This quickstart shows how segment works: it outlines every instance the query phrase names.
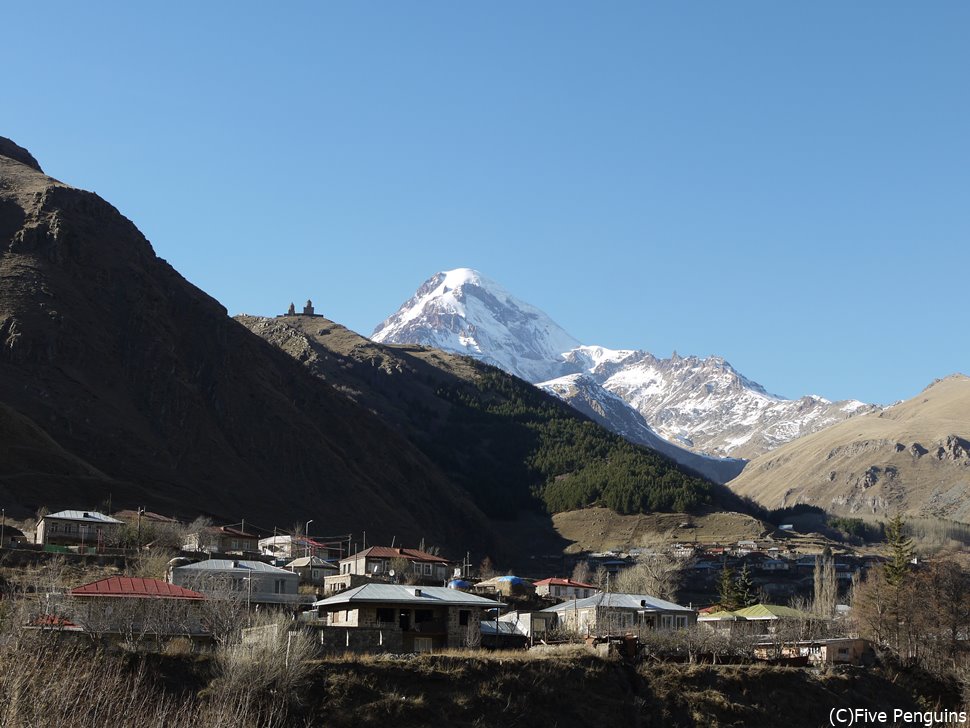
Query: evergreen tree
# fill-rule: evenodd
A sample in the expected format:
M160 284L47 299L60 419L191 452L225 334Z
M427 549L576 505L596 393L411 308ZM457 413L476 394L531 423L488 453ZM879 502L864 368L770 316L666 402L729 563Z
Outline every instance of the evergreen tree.
M904 521L901 514L897 514L889 522L886 528L886 536L889 548L889 560L885 567L885 574L887 582L892 586L897 587L901 586L908 574L913 556L913 544L911 539L904 534Z
M728 611L732 611L739 608L739 597L733 573L733 571L724 563L721 573L719 585L719 599L722 608Z
M746 607L751 606L757 602L757 598L754 589L754 587L747 563L742 569L736 581L735 588L736 601L740 607Z

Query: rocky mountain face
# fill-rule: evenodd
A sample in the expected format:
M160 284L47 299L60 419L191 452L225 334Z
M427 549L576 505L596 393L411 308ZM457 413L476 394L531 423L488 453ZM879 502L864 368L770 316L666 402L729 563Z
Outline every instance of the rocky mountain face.
M462 490L415 446L370 412L309 373L295 360L228 317L223 306L189 283L156 254L137 228L102 198L45 176L33 156L9 140L0 138L0 434L0 495L8 514L28 515L37 508L94 508L110 498L115 507L147 506L156 510L193 516L201 512L270 529L311 518L336 533L358 529L365 521L372 538L398 536L398 541L464 544L488 539L487 521Z
M675 353L667 360L643 351L608 350L601 347L580 347L564 354L567 364L587 373L596 381L636 409L661 436L686 448L714 455L749 459L797 438L853 416L880 409L857 401L832 402L817 396L788 399L768 393L761 385L746 378L721 357L680 357Z
M970 516L970 377L955 375L938 381L910 400L843 422L780 447L753 460L730 486L736 493L753 498L771 509L802 503L816 504L831 512L849 515L862 514L893 515L898 512L916 515L942 517L967 522Z
M632 442L643 445L664 454L694 471L719 483L724 483L739 475L747 462L740 459L712 457L682 449L661 437L649 426L643 416L616 394L608 390L587 373L569 375L540 383L538 387L558 397L603 426L621 435Z
M591 387L595 385L618 398L635 412L624 411L613 402L610 418L599 417L613 429L646 444L658 435L678 448L666 452L691 468L695 462L685 450L714 457L751 458L803 435L877 408L857 401L831 402L815 395L792 400L768 393L762 386L742 376L722 358L672 357L666 360L640 350L613 350L595 346L582 346L539 310L517 299L476 271L460 269L433 275L399 311L376 328L372 336L376 341L423 344L470 355L525 378L588 412ZM559 381L560 377L583 374L584 387L568 386ZM631 426L637 413L653 435L645 434L642 426ZM718 468L729 475L737 465L724 464Z

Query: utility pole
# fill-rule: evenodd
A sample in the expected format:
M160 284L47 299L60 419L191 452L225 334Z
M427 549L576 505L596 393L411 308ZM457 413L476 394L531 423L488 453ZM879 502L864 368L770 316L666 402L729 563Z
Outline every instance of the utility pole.
M141 547L141 542L140 538L141 530L141 523L142 515L145 511L145 507L139 507L137 510L137 530L136 545L139 550Z
M309 526L313 521L315 519L311 519L306 522L304 530L304 536L306 549L305 550L305 556L310 557L310 548L309 531Z
M4 543L5 527L5 508L0 509L0 514L2 514L2 521L0 521L0 548L3 548Z

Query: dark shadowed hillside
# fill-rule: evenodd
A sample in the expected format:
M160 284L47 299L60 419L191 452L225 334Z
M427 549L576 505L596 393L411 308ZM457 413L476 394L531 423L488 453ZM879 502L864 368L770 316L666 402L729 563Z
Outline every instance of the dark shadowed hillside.
M374 536L445 543L487 542L487 528L480 512L425 455L383 422L228 317L224 308L162 261L133 224L97 195L70 187L44 175L31 155L7 140L0 141L0 425L4 436L0 452L0 496L8 512L31 511L40 506L90 508L111 497L115 506L136 505L189 514L200 511L270 527L314 518L320 526L338 532L366 527Z
M741 507L729 492L689 473L663 455L632 444L581 415L566 404L519 379L472 359L417 345L390 345L375 343L323 317L295 316L268 318L238 316L237 320L305 365L310 371L383 418L404 434L457 483L467 490L483 512L502 519L540 504L553 513L600 503L620 512L694 510L709 507Z

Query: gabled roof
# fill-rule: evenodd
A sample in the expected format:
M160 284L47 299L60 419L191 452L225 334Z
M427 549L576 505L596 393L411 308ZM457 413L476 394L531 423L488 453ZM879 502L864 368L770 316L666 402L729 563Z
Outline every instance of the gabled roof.
M77 597L106 597L151 598L193 600L205 599L203 594L156 579L129 577L109 577L88 584L73 588L69 592L70 596Z
M568 610L599 607L642 611L665 612L677 612L692 613L692 609L648 595L617 593L600 593L584 599L567 601L542 610L546 612L560 612Z
M326 561L319 557L315 556L303 557L297 558L286 564L287 568L306 568L304 567L320 568L338 570L338 567L331 563Z
M178 567L174 570L236 571L246 572L251 571L269 572L292 576L294 573L260 561L220 559L209 559Z
M211 526L204 529L207 533L232 536L250 539L258 539L257 535L249 533L231 526Z
M586 588L597 589L596 586L580 582L574 581L570 579L555 577L551 577L535 582L536 587L548 585L553 586L566 586L578 588Z
M762 604L755 605L734 611L734 614L745 619L768 619L791 618L804 618L808 616L805 613L793 608L778 605Z
M352 560L362 557L369 558L404 558L411 561L430 562L447 564L452 563L444 558L417 549L399 548L395 548L380 546L374 546L346 557L341 561Z
M179 520L151 511L142 511L141 518L144 521L162 523L178 524ZM139 516L138 510L127 509L114 513L115 517L125 520L130 520L137 521Z
M340 609L359 604L399 604L417 606L470 606L487 608L501 606L500 602L445 587L418 587L379 583L369 583L313 603L315 607Z
M46 514L43 518L54 518L66 520L73 520L91 523L112 524L122 524L122 521L100 513L92 511L65 510L54 513Z

